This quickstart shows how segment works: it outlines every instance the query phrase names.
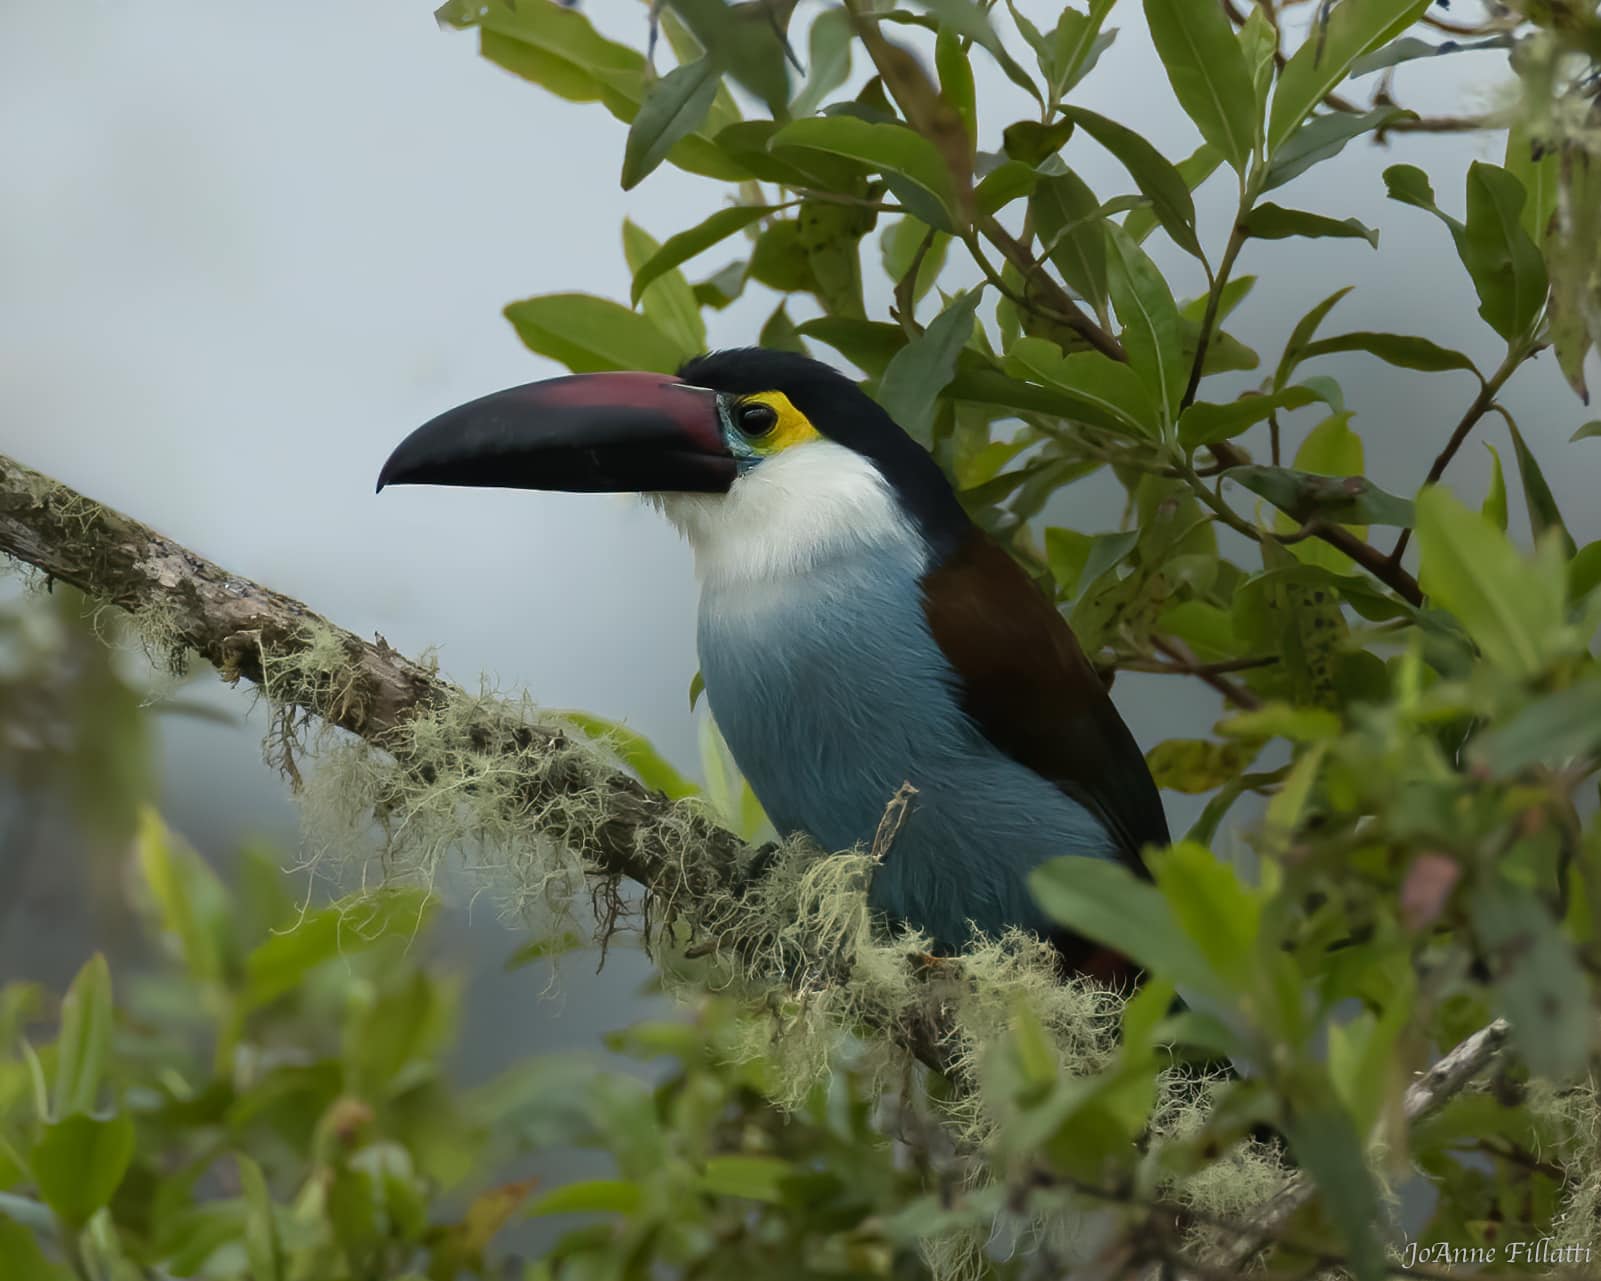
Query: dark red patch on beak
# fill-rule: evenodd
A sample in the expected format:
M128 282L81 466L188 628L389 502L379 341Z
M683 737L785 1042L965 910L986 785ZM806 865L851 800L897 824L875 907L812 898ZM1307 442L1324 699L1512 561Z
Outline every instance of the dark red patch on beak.
M434 484L597 492L726 492L736 475L736 464L724 441L715 391L685 385L664 374L625 372L569 376L525 385L488 395L442 414L414 431L390 456L379 475L378 490L390 484Z

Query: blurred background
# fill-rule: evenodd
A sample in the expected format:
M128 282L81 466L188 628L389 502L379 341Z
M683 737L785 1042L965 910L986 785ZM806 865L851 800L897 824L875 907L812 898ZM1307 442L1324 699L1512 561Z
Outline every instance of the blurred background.
M438 411L488 391L560 372L523 349L499 310L512 299L564 289L627 298L619 226L627 215L661 240L712 212L721 189L664 165L633 193L617 187L624 128L598 106L564 103L479 59L473 36L437 30L427 3L357 0L317 8L138 0L122 5L3 5L0 28L0 449L251 577L410 654L435 645L446 674L527 689L546 706L583 708L644 731L682 768L697 773L696 730L689 706L695 589L687 548L634 499L426 488L373 495L377 467L400 437ZM1444 208L1460 211L1462 195L1438 181L1495 145L1472 136L1396 135L1383 147L1361 142L1277 195L1285 203L1358 218L1382 231L1382 254L1360 241L1252 242L1240 270L1275 268L1278 292L1257 291L1237 313L1232 332L1272 362L1291 324L1318 299L1354 280L1334 329L1420 330L1491 365L1499 355L1448 240L1432 218L1384 199L1381 168L1404 159L1434 172ZM645 959L615 945L602 972L588 953L567 957L553 998L541 967L504 968L520 939L459 894L441 944L466 981L465 1072L475 1079L534 1050L590 1044L644 1008ZM223 865L244 840L266 838L292 860L298 824L287 784L261 762L262 711L203 673L182 696L210 714L157 717L163 813L180 833ZM71 806L33 814L24 780L0 780L0 977L65 981L92 947L118 948L118 922L97 907ZM1414 488L1472 393L1467 375L1409 374L1355 355L1336 358L1374 474L1399 491ZM1147 41L1137 4L1124 0L1121 36L1084 85L1082 103L1140 129L1171 155L1196 143ZM1209 729L1218 701L1197 682L1124 675L1114 694L1142 744ZM1492 52L1409 66L1395 88L1402 105L1433 112L1477 111L1497 100L1505 61ZM1545 356L1505 393L1536 451L1545 457L1588 417ZM1552 467L1548 476L1581 544L1601 534L1595 467ZM1093 477L1070 490L1050 518L1092 533L1117 526L1121 492ZM750 343L773 302L757 288L709 321L714 344ZM585 9L605 33L642 47L648 24L643 3L601 0ZM1067 157L1099 192L1125 190L1127 180L1091 142L1074 140ZM1225 181L1198 193L1207 244L1220 245L1233 204ZM1476 501L1488 478L1488 454L1472 444L1452 467L1451 482ZM979 57L980 101L1010 104L1017 93ZM1195 271L1157 237L1156 258L1196 294ZM1180 831L1200 806L1169 794L1169 818ZM980 147L994 147L1007 114L981 121ZM869 310L891 286L869 261ZM1492 421L1480 430L1505 453L1505 429ZM1018 7L1040 21L1055 5L1024 0ZM804 32L817 5L804 0L792 30ZM715 251L692 275L722 266Z

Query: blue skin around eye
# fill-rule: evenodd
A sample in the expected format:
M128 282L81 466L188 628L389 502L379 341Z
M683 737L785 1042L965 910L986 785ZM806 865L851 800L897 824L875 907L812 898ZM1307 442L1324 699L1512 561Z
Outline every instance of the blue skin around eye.
M706 694L724 739L779 832L805 832L826 849L870 848L886 806L904 781L919 789L910 811L872 882L869 900L874 910L927 931L941 950L959 950L973 928L993 937L1014 925L1044 933L1050 926L1026 889L1027 873L1043 861L1066 854L1116 858L1116 842L1090 811L989 743L959 705L959 680L927 627L919 583L923 558L914 547L878 547L849 553L788 581L707 588L701 603L698 643Z

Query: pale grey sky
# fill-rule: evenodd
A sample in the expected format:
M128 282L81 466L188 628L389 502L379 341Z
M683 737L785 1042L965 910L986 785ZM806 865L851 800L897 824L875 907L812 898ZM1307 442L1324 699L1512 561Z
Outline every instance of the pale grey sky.
M664 166L630 194L616 186L624 129L598 106L565 103L477 58L474 36L437 30L428 4L382 0L252 6L203 0L70 1L0 9L0 448L153 524L218 561L410 652L438 644L446 671L470 684L482 670L555 706L576 706L632 722L687 766L695 761L686 691L693 669L694 588L687 553L662 522L629 499L487 491L371 490L379 464L402 435L437 411L490 390L558 372L522 348L499 310L516 297L571 288L627 297L618 226L626 214L662 238L717 208L721 188ZM1342 283L1359 283L1330 326L1424 331L1493 365L1498 341L1477 318L1471 287L1437 223L1384 199L1381 168L1402 159L1430 168L1446 207L1461 208L1457 176L1470 157L1500 158L1482 139L1398 137L1385 149L1359 142L1274 197L1380 227L1384 253L1353 240L1253 243L1240 268L1273 279L1240 310L1234 331L1271 361L1294 318ZM282 783L259 765L255 726L229 731L183 721L166 731L168 811L210 848L251 825L293 832ZM1470 396L1465 375L1408 375L1354 355L1333 361L1367 441L1369 470L1409 490ZM1566 436L1587 417L1545 357L1508 392L1581 541L1601 533L1594 493L1600 450L1567 453ZM1138 4L1125 0L1112 19L1126 30L1085 86L1081 101L1137 127L1175 156L1195 143L1146 40ZM1141 742L1207 729L1217 704L1199 685L1122 680L1117 695ZM1405 103L1451 110L1480 104L1505 72L1497 55L1472 55L1405 72L1397 90ZM1119 498L1104 478L1082 484L1060 504L1060 517L1094 531L1115 523ZM978 54L985 145L993 145L1018 93ZM749 343L770 303L752 297L709 321L714 344ZM642 41L645 6L625 0L595 0L585 8L611 35ZM1074 140L1068 157L1102 195L1128 188L1115 165L1088 140ZM1233 206L1227 182L1213 182L1199 197L1208 244L1219 245ZM1468 448L1451 477L1476 498L1487 474L1483 449ZM1163 242L1152 252L1196 292L1197 273ZM217 687L206 696L238 714L245 700ZM1179 823L1194 808L1170 796ZM876 297L888 295L866 255Z

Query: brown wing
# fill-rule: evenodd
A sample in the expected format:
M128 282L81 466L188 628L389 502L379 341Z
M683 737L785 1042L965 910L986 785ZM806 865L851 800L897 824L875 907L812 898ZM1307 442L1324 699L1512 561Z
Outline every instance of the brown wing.
M1145 876L1138 850L1145 844L1166 845L1170 839L1160 798L1143 756L1065 620L1008 554L978 529L924 581L924 609L935 638L963 681L963 707L995 746L1095 812L1117 838L1124 863Z

